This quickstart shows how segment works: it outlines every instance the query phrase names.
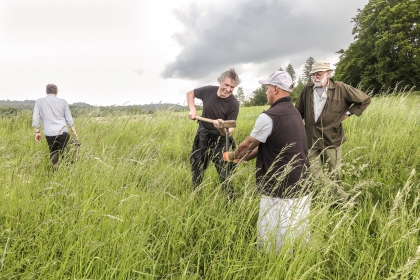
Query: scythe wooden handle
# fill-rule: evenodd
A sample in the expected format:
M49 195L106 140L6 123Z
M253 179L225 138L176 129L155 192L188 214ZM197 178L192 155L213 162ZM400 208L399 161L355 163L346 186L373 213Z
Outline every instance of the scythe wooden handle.
M195 116L194 119L196 120L205 121L203 122L213 123L214 120L198 116Z
M218 127L219 129L228 128L235 128L236 126L236 121L234 120L224 120L226 121L218 122ZM213 123L214 120L206 118L201 117L199 116L195 116L195 119L198 120L210 123Z

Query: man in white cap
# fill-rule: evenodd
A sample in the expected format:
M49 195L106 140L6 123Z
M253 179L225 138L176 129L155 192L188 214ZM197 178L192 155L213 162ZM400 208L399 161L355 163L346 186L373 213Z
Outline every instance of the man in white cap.
M312 69L310 73L313 81L306 85L302 90L295 105L304 120L311 165L312 174L319 179L322 171L322 165L327 163L329 171L333 176L332 178L339 182L340 176L340 168L342 157L342 145L346 140L342 125L342 121L353 115L360 116L370 103L370 98L363 92L348 85L341 82L335 81L331 78L332 69L329 62L319 61L312 64ZM338 202L346 202L352 197L336 183L330 181L330 193L333 199L338 199Z
M261 245L269 249L274 245L277 251L282 247L286 234L295 239L307 230L307 217L309 213L310 199L309 192L310 185L307 181L307 171L308 167L306 137L303 123L300 114L291 102L290 94L293 88L293 80L286 71L276 71L266 80L259 80L261 84L267 85L266 95L270 108L260 114L250 135L246 140L241 143L235 152L224 152L224 160L230 162L246 161L256 157L256 182L257 186L262 193L258 224L258 234Z

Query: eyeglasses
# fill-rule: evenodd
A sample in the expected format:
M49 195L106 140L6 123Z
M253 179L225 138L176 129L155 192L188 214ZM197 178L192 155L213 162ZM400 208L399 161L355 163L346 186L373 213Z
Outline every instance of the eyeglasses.
M319 78L323 76L326 72L317 72L315 73L310 74L312 75L310 76L315 77Z

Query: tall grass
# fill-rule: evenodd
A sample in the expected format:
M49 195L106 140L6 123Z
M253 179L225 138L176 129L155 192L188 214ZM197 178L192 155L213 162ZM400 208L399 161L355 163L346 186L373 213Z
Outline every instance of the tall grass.
M257 251L256 224L258 213L259 197L254 188L254 162L242 164L232 178L237 195L234 203L228 203L219 185L215 168L211 167L206 174L200 194L192 190L188 157L197 125L183 114L163 112L144 116L115 116L111 118L92 118L88 112L75 120L81 142L78 162L71 164L69 153L57 172L53 172L49 162L46 142L34 143L29 114L0 120L0 206L0 279L416 279L420 278L419 201L420 140L420 96L408 95L393 95L373 99L372 103L360 118L352 117L344 122L349 141L344 144L343 182L348 190L359 194L361 201L357 206L332 209L323 201L313 203L311 211L311 240L306 246L303 242L287 243L279 254ZM265 107L241 108L235 135L236 142L240 142L248 136L258 115Z

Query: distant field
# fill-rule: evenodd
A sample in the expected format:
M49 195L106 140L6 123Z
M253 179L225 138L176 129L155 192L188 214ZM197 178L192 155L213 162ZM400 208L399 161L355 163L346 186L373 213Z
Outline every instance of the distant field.
M219 186L215 170L212 166L206 174L201 195L194 193L191 186L190 168L188 159L197 124L187 119L187 113L162 112L145 115L129 115L97 118L86 113L75 119L81 143L78 162L63 161L58 172L52 172L48 157L46 140L35 144L30 114L0 119L0 275L0 279L420 279L420 273L420 204L420 95L394 95L376 98L361 117L352 117L344 122L348 142L344 144L343 184L346 188L359 196L361 202L354 208L331 209L321 198L314 203L311 212L311 241L306 245L287 243L279 255L257 251L256 226L258 215L259 196L254 190L254 161L240 165L233 178L237 199L228 206ZM268 107L241 108L234 136L238 144L248 136L259 113Z

